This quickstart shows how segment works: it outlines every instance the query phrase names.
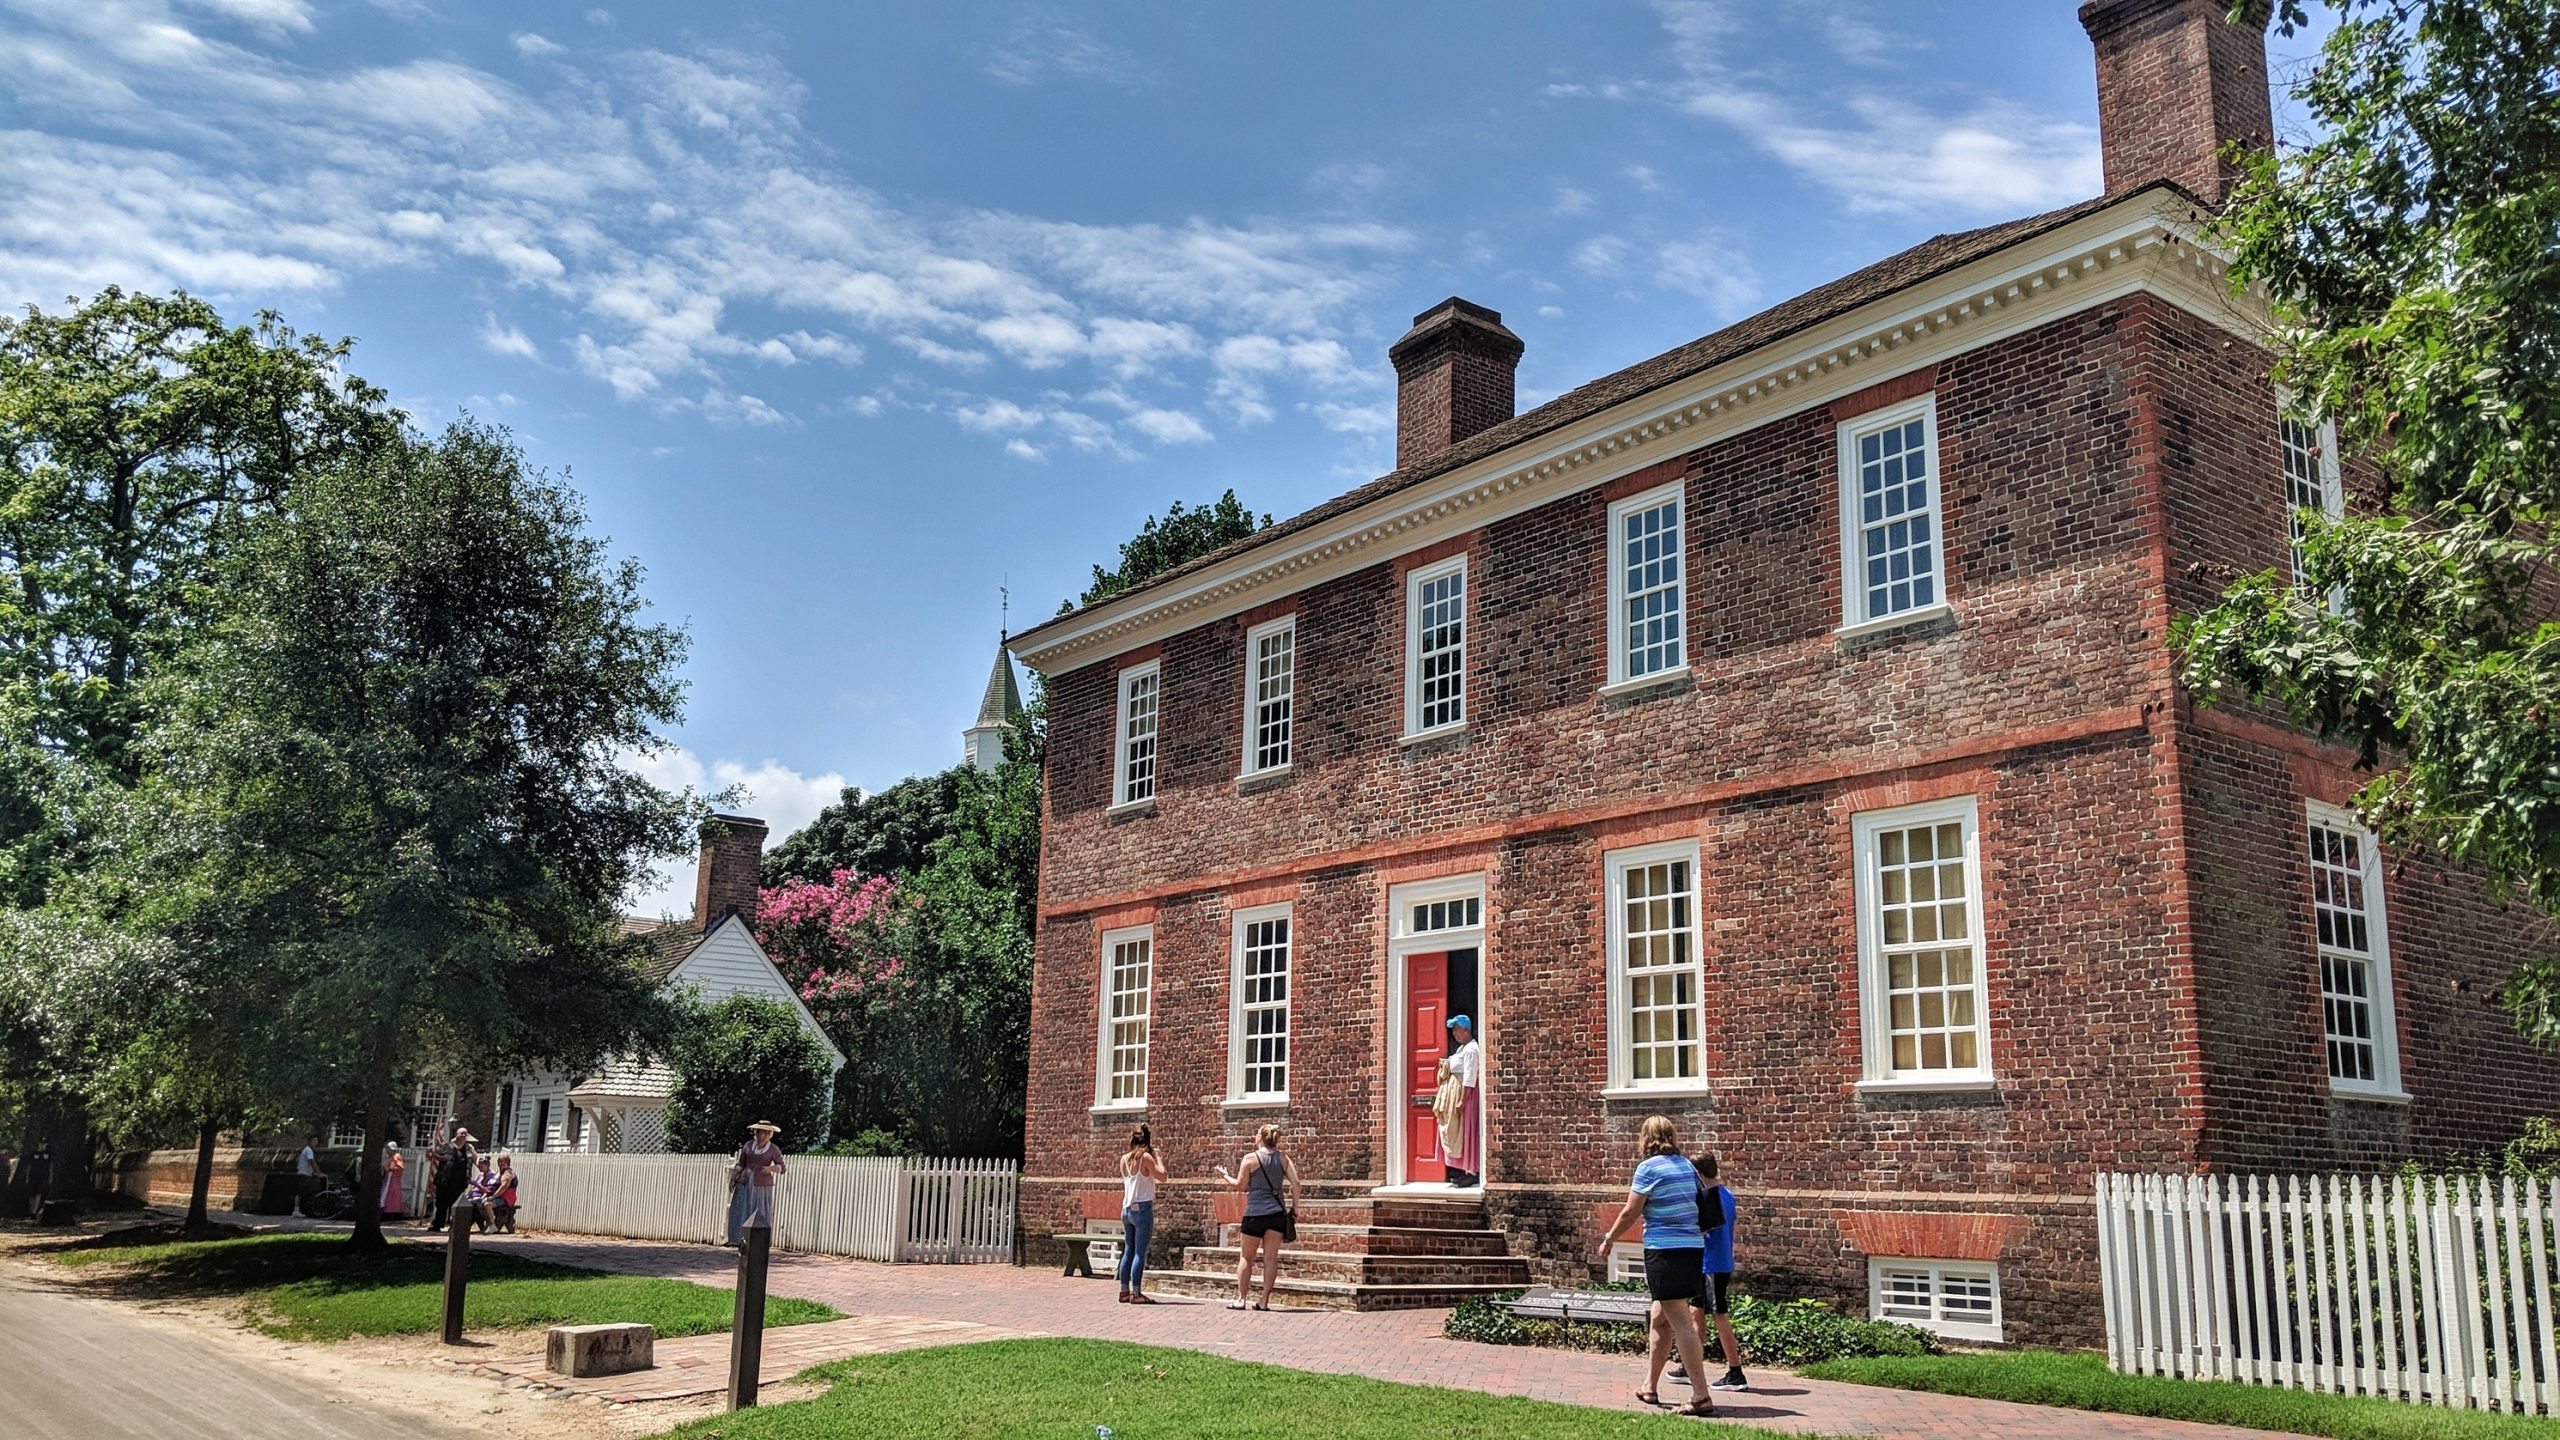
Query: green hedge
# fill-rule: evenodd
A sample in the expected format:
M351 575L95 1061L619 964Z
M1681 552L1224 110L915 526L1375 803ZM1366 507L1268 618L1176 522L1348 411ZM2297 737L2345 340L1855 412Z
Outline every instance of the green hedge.
M1842 1315L1816 1299L1770 1302L1746 1295L1734 1297L1731 1318L1748 1362L1793 1367L1841 1358L1922 1356L1938 1353L1936 1337L1915 1327ZM1494 1296L1470 1297L1454 1309L1443 1328L1449 1338L1489 1344L1543 1346L1622 1354L1642 1353L1648 1345L1647 1329L1640 1325L1556 1321L1515 1317L1503 1306L1525 1292L1513 1291ZM1642 1293L1641 1284L1615 1281L1595 1288Z

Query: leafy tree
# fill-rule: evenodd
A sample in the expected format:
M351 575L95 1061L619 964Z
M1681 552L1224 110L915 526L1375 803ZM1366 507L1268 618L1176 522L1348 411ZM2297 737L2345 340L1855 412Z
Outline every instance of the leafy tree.
M229 326L208 304L185 295L130 295L111 287L83 307L0 318L0 905L25 911L68 889L68 911L27 921L55 935L85 934L103 912L64 878L99 865L97 811L137 778L136 742L148 722L146 682L201 623L203 590L238 537L304 474L369 453L396 438L400 422L377 391L344 371L351 343L300 335L266 312L251 326ZM41 1013L0 1007L0 1088L54 1144L66 1189L85 1187L93 1148L84 1099L91 1088L125 1083L98 1068L123 1052L102 1038L130 1026L136 1015L111 988L81 992L106 1008L75 1018L43 976L21 976L0 991L52 999ZM0 971L35 964L31 948L0 951ZM89 954L128 953L91 944Z
M1229 489L1215 502L1192 510L1176 499L1162 517L1148 517L1137 535L1120 547L1120 565L1108 570L1098 564L1092 567L1092 582L1074 603L1061 606L1061 614L1109 597L1252 534L1258 528L1273 523L1267 513L1258 522Z
M357 1243L378 1244L379 1150L404 1102L399 1080L426 1060L463 1073L513 1065L585 1069L612 1053L657 1051L675 1020L614 925L617 903L651 857L677 853L690 837L696 806L629 773L616 756L653 747L678 710L681 634L643 621L637 566L607 558L571 493L526 466L504 433L461 423L434 440L410 440L298 483L288 505L257 527L226 572L209 632L170 669L173 720L152 742L145 796L184 859L183 892L221 902L186 918L280 975L272 1032L301 1067L367 1117Z
M683 1028L671 1054L678 1081L666 1112L669 1148L682 1153L730 1150L745 1141L749 1124L768 1120L780 1127L784 1140L811 1147L825 1131L829 1105L830 1058L789 1005L767 997L737 994L703 1010Z
M2236 255L2234 280L2265 285L2280 320L2278 371L2305 411L2333 418L2346 453L2368 459L2382 478L2378 508L2310 528L2302 586L2271 572L2236 583L2216 608L2180 627L2188 679L2208 699L2225 690L2270 699L2324 736L2356 745L2375 775L2359 805L2388 844L2431 847L2560 914L2560 632L2554 522L2560 518L2560 97L2560 2L2533 0L2328 0L2340 23L2296 94L2320 128L2308 149L2254 157L2221 227ZM2522 1033L2543 1045L2560 1044L2560 958L2521 967L2503 996ZM2309 20L2301 0L2286 0L2281 24L2288 35Z
M862 877L896 877L911 874L926 862L932 844L948 832L966 766L934 774L909 777L871 796L849 786L840 798L763 858L762 879L770 887L795 879L815 884L826 884L837 871L849 870Z

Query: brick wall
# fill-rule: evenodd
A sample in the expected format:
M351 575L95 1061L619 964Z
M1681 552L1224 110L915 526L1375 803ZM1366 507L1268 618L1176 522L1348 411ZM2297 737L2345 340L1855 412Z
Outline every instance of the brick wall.
M1866 1260L1839 1217L1873 1210L1994 1215L2012 1337L2086 1341L2097 1333L2090 1176L2103 1168L2174 1170L2272 1155L2368 1159L2460 1130L2452 1109L2522 1052L2460 1022L2520 939L2466 884L2420 875L2394 906L2473 989L2404 1005L2406 1023L2446 1039L2421 1076L2438 1094L2380 1128L2308 1101L2259 1113L2247 1101L2270 1064L2315 1076L2321 1064L2300 888L2279 888L2300 806L2234 742L2212 742L2175 690L2164 635L2170 613L2210 599L2209 568L2282 562L2283 492L2262 355L2150 298L2136 295L1986 346L1867 398L1929 387L1939 428L1949 620L1842 641L1835 414L1857 401L1773 420L1682 459L1435 545L1469 557L1468 725L1463 734L1402 745L1403 564L1381 564L1164 641L1157 801L1136 813L1108 814L1117 665L1101 662L1050 678L1049 792L1034 1000L1026 1216L1034 1236L1074 1224L1076 1192L1109 1182L1131 1115L1092 1115L1099 933L1128 923L1155 925L1150 1123L1178 1178L1243 1152L1257 1123L1278 1117L1309 1180L1352 1190L1389 1179L1386 890L1402 880L1480 872L1485 880L1489 1205L1549 1279L1582 1278L1593 1202L1621 1193L1641 1118L1659 1109L1717 1152L1749 1206L1744 1265L1768 1293L1799 1291L1864 1305ZM1856 813L1963 795L1978 805L1993 1090L1862 1091L1850 823ZM1708 1095L1607 1100L1603 855L1672 837L1699 844ZM1691 672L1653 690L1606 699L1606 504L1669 479L1685 485ZM1291 1106L1224 1109L1231 908L1295 903ZM1288 610L1298 616L1297 736L1288 776L1238 784L1244 628ZM1161 1248L1207 1242L1207 1202L1176 1185L1160 1208Z

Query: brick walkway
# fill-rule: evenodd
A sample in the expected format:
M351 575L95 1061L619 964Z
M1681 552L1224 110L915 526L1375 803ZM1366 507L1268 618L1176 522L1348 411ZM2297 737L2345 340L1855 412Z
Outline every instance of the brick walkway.
M728 1380L730 1335L719 1333L657 1341L653 1348L653 1369L610 1376L575 1378L550 1373L541 1344L492 1358L477 1357L456 1361L481 1371L611 1403L628 1403L686 1398L725 1391ZM759 1370L760 1384L771 1387L812 1366L851 1356L991 1340L1024 1338L1026 1333L964 1322L875 1315L824 1323L773 1328L766 1331Z
M820 1299L856 1317L957 1321L1018 1332L1120 1340L1201 1351L1315 1372L1360 1374L1384 1380L1474 1389L1605 1408L1632 1409L1642 1364L1633 1358L1453 1342L1439 1336L1443 1311L1231 1313L1215 1301L1171 1298L1151 1307L1118 1305L1109 1283L1008 1266L892 1266L827 1257L777 1253L768 1279L772 1293ZM2264 1432L1807 1380L1762 1370L1751 1393L1718 1397L1718 1416L1781 1430L1938 1440L2237 1440ZM725 1287L735 1281L735 1255L706 1247L572 1237L521 1236L476 1238L474 1246L619 1272L669 1276ZM764 1376L777 1378L771 1349ZM768 1331L768 1347L787 1331Z

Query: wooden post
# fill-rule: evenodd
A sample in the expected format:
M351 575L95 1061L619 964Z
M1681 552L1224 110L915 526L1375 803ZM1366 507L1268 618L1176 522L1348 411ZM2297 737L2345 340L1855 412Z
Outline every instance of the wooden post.
M457 1211L451 1220L444 1282L442 1343L458 1346L464 1343L464 1312L469 1260L469 1226Z
M757 1404L768 1267L772 1231L767 1224L753 1224L742 1229L733 1321L729 1399L731 1410L750 1408Z

